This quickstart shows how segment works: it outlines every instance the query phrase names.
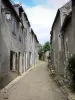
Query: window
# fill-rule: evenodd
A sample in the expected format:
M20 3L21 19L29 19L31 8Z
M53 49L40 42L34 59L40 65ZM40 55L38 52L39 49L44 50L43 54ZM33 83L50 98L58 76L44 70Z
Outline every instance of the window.
M65 49L66 61L68 59L69 53L68 42L68 38L66 36L65 43Z
M13 17L12 24L12 33L15 37L16 35L16 21Z
M19 41L22 42L21 37L20 35L19 37Z
M32 41L31 36L30 35L30 45Z
M55 41L55 31L53 31L53 41Z
M22 16L22 12L19 12L20 19Z
M32 43L33 41L33 33L32 35Z
M27 38L27 29L25 29L25 35Z
M9 22L11 19L11 14L7 13L6 16L6 18Z
M27 41L27 29L25 29L25 38Z
M59 52L61 49L61 37L59 32L58 36L58 40L59 48Z
M22 28L22 35L24 31L24 30L22 25L21 30Z

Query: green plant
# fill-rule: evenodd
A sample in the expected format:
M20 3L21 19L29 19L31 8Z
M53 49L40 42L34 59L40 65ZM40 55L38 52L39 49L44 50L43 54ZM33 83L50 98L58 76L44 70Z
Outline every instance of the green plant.
M43 44L45 45L41 45L38 51L40 61L42 58L42 56L44 61L44 54L46 51L50 51L50 45L49 41L48 41Z
M43 46L43 50L44 52L49 51L50 51L50 44L48 40L46 43L45 41L45 44Z
M43 52L42 45L39 49L38 53L39 55L39 59L40 61L43 55L42 50Z
M72 55L74 56L71 56L68 60L68 66L67 67L70 74L70 75L72 82L71 84L72 86L73 91L75 91L75 54Z

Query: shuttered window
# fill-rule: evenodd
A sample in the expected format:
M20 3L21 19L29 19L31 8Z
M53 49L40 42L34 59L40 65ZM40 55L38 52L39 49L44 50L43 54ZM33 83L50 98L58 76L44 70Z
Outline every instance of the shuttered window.
M12 24L12 33L15 37L16 35L16 30L17 26L16 28L17 23L15 19L13 17Z
M6 13L6 17L7 21L11 21L11 14L10 13Z

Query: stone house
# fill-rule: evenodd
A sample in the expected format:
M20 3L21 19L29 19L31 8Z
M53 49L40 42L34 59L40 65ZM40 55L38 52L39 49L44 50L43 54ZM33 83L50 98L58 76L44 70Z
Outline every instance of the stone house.
M44 61L48 61L48 58L50 54L50 51L46 51L44 55Z
M24 11L22 6L21 5L17 5L11 4L13 3L9 0L0 0L0 6L1 4L0 11L0 47L1 45L0 50L0 88L2 88L10 82L16 77L19 75L20 75L25 72L28 68L30 68L31 65L30 65L32 61L31 57L32 51L30 43L31 43L31 28L30 23L25 12ZM36 41L37 37L34 42L36 43L37 39Z
M33 37L35 37L34 40L34 46L35 50L34 48L35 53L34 51L35 56L33 57L35 57L34 60L35 64L34 62L35 66L38 62L39 60L38 53L39 49L38 45L39 47L39 42L36 35Z
M14 4L16 5L13 5L15 9L17 12L18 15L19 13L19 16L23 24L24 28L24 36L25 34L24 39L25 45L24 43L25 55L25 62L26 70L30 68L30 64L31 60L30 61L31 57L31 54L32 56L31 51L31 46L30 45L31 41L30 43L31 39L30 40L31 36L30 38L31 30L31 28L30 23L24 10L22 6L18 4Z
M72 12L71 12L67 15L66 16L64 20L63 24L61 28L62 37L63 41L63 48L64 56L63 54L64 58L64 63L65 69L64 76L67 77L68 76L67 73L68 75L67 66L68 59L75 51L75 47L73 46L72 46L75 42L74 33L72 31Z
M65 69L64 58L65 60L64 56L64 52L63 39L61 29L62 26L66 16L72 11L71 2L71 1L65 4L65 5L58 9L54 22L52 26L51 33L51 62L53 66L54 70L55 68L56 73L61 75L64 76Z
M36 57L38 57L37 47L39 42L38 41L37 37L34 32L33 29L32 30L28 19L26 14L22 6L18 4L14 5L16 11L18 11L17 9L19 9L19 12L18 13L21 11L20 17L21 18L24 26L24 30L25 30L25 59L26 59L26 64L28 64L26 66L28 66L26 67L27 69L30 68L32 65L35 65L37 61L36 61ZM37 53L35 54L35 52ZM35 57L35 55L37 56ZM27 67L29 67L27 68ZM36 46L35 46L36 45ZM37 54L37 55L36 54ZM35 62L36 61L36 62ZM33 63L34 62L34 63Z
M1 22L0 27L0 47L1 45L0 52L0 78L2 82L2 80L5 81L1 84L4 85L6 85L8 83L20 74L21 74L25 71L24 54L25 49L24 48L24 27L20 18L13 6L11 2L9 0L5 1L6 0L0 0L1 7L0 8L0 24ZM4 86L0 86L2 87ZM8 80L5 80L6 79Z
M59 72L57 70L58 66L58 62L57 64L58 58L58 35L60 32L60 24L61 26L60 19L60 10L58 9L55 20L54 19L54 23L52 27L51 34L51 61L53 65L53 68L57 71L55 72ZM57 61L56 62L56 60L57 60Z
M67 67L66 69L68 58L74 54L75 52L75 47L73 45L75 42L75 33L74 35L75 31L74 33L75 29L74 27L75 25L75 1L73 0L72 1L72 11L67 15L66 16L64 20L63 24L61 28L61 31L63 39L64 55L63 54L64 58L64 62L66 70L64 74L65 74L65 77L69 76L66 74L68 74Z
M31 41L32 45L31 44L32 49L32 65L36 65L38 62L38 46L39 42L36 35L35 34L32 28L31 31L32 43Z

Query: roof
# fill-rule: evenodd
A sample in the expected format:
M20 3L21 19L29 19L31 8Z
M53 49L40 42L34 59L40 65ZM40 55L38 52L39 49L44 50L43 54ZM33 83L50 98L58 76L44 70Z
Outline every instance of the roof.
M63 5L60 9L66 7L70 6L72 4L71 0L68 1L68 2Z
M51 29L51 33L49 34L52 34L53 28L55 23L57 19L59 14L60 14L60 10L58 8L54 21Z
M53 28L58 17L61 12L62 8L64 8L64 7L68 9L68 6L71 5L71 1L68 2L60 8L58 9L53 23L50 34L51 34L51 40L50 40L52 44L52 42L53 30Z
M19 4L13 4L14 7L19 7L21 5Z
M61 28L61 31L64 31L67 26L68 25L70 21L72 16L72 12L71 12L67 15L66 16L64 20L63 24Z
M11 5L15 4L12 0L9 1L13 4Z
M36 35L33 30L32 28L31 31L31 32L34 36L37 42L38 44L39 42Z
M52 35L53 31L53 28L58 17L60 13L60 10L58 9L54 20L51 30L50 35L51 33L51 41L52 43L52 39L53 33Z
M15 7L19 7L19 10L22 12L24 12L24 15L27 21L29 26L30 26L30 22L29 21L26 13L25 12L25 11L22 6L19 5L21 4L16 4L12 5Z
M58 9L53 23L51 30L52 29L50 34L52 34L52 32L53 28L58 16L60 13L61 8L67 7L70 3L71 5L71 1L68 2L60 8Z
M30 23L27 16L27 15L24 10L22 6L20 6L20 11L21 9L24 13L24 15L26 19L28 22L28 23L30 27Z
M4 3L8 6L9 6L9 7L14 13L18 20L21 22L20 18L17 13L13 6L11 1L9 0L3 0Z

